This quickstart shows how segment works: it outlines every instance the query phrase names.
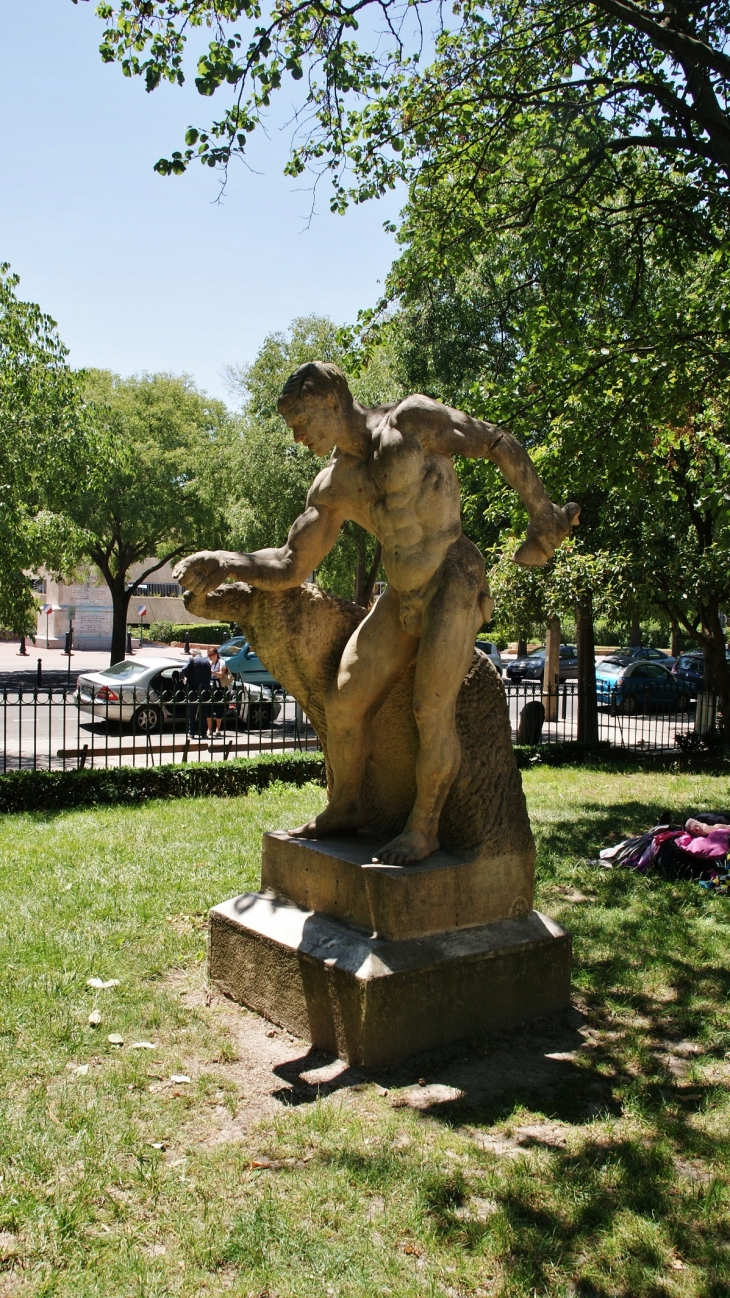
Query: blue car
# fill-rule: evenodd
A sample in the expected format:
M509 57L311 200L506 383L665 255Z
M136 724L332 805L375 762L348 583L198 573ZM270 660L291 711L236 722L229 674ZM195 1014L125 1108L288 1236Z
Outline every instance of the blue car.
M236 636L221 646L219 652L221 657L233 675L245 682L268 686L273 690L279 688L279 684L267 669L243 636Z
M627 665L610 659L596 665L596 687L598 704L627 715L639 712L647 712L653 708L685 710L690 702L687 690L678 684L668 668L657 662L632 662Z

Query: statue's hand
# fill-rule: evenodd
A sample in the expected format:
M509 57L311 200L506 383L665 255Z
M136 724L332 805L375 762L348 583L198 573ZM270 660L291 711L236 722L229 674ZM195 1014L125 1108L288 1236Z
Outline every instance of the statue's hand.
M173 576L185 589L197 595L204 595L218 586L225 575L217 556L214 552L203 551L192 554L179 562L173 570Z
M554 555L557 548L579 522L580 506L572 501L561 508L551 503L549 507L532 518L528 527L525 540L514 555L514 562L526 566L544 566Z

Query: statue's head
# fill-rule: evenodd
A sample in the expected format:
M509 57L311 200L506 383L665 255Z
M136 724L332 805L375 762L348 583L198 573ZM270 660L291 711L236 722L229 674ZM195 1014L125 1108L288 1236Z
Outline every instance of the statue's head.
M353 407L353 399L345 375L336 365L320 361L303 364L286 380L278 399L278 410L292 430L295 440L307 445L317 456L328 455L337 443L339 434Z

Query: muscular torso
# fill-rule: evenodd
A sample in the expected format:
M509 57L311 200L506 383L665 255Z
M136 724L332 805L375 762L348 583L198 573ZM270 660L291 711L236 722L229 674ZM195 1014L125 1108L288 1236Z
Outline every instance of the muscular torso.
M428 450L416 433L402 433L397 426L398 407L368 412L373 448L366 462L339 453L318 477L310 490L309 503L320 502L363 526L381 542L383 566L390 583L401 592L422 590L440 566L449 548L461 533L459 486L451 458Z

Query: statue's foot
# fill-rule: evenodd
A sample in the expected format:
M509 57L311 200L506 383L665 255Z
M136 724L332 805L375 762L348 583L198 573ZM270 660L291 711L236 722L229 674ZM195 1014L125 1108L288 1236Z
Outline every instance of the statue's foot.
M289 836L315 839L347 832L353 832L365 826L366 818L359 809L351 807L338 807L334 804L330 804L327 808L312 820L296 828L287 831Z
M400 865L407 865L424 859L440 848L438 837L428 837L416 830L405 830L384 846L372 860L377 863Z

